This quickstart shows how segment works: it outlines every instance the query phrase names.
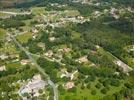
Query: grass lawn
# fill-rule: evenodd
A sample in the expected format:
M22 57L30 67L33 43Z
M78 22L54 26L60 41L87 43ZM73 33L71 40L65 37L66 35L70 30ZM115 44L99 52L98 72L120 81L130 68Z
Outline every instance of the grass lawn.
M6 33L6 31L4 29L0 28L0 39L3 39Z
M22 21L26 24L25 28L26 27L30 26L32 19L29 19L27 20Z
M3 11L12 12L20 13L21 10L19 9L13 8L9 8L11 9L6 9Z
M114 56L108 52L106 51L101 47L98 49L98 53L99 52L105 55L110 59L112 60L110 61L118 60L119 58L118 59ZM134 68L134 58L133 58L130 56L125 56L124 58L127 62L130 67Z
M9 63L5 66L8 68L17 68L21 66L22 65L18 62L13 62Z
M43 7L32 7L31 10L33 14L38 15L36 14L41 14L45 12L45 8Z
M80 39L81 34L77 32L73 31L71 35L73 36L71 36L73 40L74 39Z
M81 14L76 10L68 10L66 11L65 12L66 16L77 16Z
M1 13L0 12L0 17L3 17L8 15L9 14Z
M21 35L18 35L17 38L21 43L27 43L30 38L32 38L32 33L30 32L26 33L25 33Z
M17 51L15 45L13 45L10 43L7 44L3 46L5 47L1 48L0 47L0 52L4 53L15 54L19 52Z
M65 99L67 95L68 97L69 95L69 100L84 100L84 98L87 98L87 100L99 100L104 96L106 96L99 91L103 88L105 87L103 86L102 85L100 89L98 89L94 86L98 83L98 79L97 79L93 82L91 82L91 85L89 89L85 87L84 89L81 89L81 85L80 83L77 87L77 92L75 93L67 92L67 90L64 94L60 94L60 98L58 99L63 100L67 100ZM108 91L106 95L112 95L114 93L118 92L120 90L122 90L120 89L124 86L123 85L122 83L119 87L111 86L110 85L110 90ZM96 95L92 95L91 92L92 90L96 90Z

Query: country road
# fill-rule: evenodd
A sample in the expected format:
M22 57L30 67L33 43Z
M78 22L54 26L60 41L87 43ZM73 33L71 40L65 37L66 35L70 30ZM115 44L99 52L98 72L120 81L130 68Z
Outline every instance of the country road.
M125 63L120 59L118 58L110 52L103 49L104 48L99 46L98 49L102 49L100 50L106 53L106 54L114 59L113 62L115 64L119 67L120 67L123 72L126 73L127 73L133 70L133 68L129 66L129 65Z
M0 11L0 13L8 14L13 15L28 15L32 13L30 12L19 12L21 13L14 12L4 11Z
M11 37L15 44L23 51L24 51L31 61L33 63L34 63L39 72L42 73L46 78L47 76L48 83L51 87L52 86L54 94L54 100L58 100L58 92L57 88L54 83L50 80L50 77L43 71L45 70L41 68L33 58L29 52L19 43L13 35L11 35Z

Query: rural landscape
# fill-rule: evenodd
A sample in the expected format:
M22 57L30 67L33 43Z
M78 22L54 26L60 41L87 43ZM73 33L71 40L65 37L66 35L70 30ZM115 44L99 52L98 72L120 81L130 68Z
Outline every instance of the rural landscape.
M134 30L134 0L0 0L0 100L134 100Z

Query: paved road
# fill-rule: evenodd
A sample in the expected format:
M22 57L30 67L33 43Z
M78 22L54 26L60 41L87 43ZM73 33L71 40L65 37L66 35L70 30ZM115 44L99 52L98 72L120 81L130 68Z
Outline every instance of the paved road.
M132 68L121 60L115 56L111 53L107 51L108 54L115 58L115 59L114 63L120 67L123 71L125 73L127 73L133 70L133 68Z
M30 12L19 12L21 13L14 12L4 11L0 11L0 13L8 14L13 15L28 15L32 13Z
M114 58L114 61L113 62L121 68L124 73L127 73L133 70L132 68L121 60L115 56L110 52L105 50L101 47L99 45L99 48L103 49L107 54L113 58Z
M32 55L39 58L40 57L42 57L48 60L53 62L57 62L59 64L63 66L67 65L65 64L60 61L56 59L52 59L44 55L40 56L42 55L36 55L38 54L29 53Z
M52 86L54 94L54 100L58 100L58 92L57 88L54 83L50 80L49 76L43 71L45 70L41 68L33 58L29 52L19 43L13 35L11 35L11 37L17 46L23 51L24 51L31 61L31 62L35 64L36 68L40 71L38 72L41 72L46 78L47 76L48 84Z

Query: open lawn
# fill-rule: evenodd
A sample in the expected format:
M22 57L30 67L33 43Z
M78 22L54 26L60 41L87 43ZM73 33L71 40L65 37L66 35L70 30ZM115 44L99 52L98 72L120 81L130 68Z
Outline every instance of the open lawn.
M6 31L4 29L0 28L0 39L3 39L6 33Z
M4 17L9 15L10 14L1 13L0 11L0 17Z
M21 43L27 43L30 38L32 37L32 33L28 32L29 33L25 33L21 35L18 35L17 38Z
M118 87L113 86L109 86L110 90L105 94L103 94L99 91L105 87L103 86L102 85L100 89L98 89L94 86L98 83L98 79L97 79L93 82L91 82L91 85L89 89L86 87L83 89L81 89L81 85L80 83L77 87L77 92L76 93L72 93L67 91L63 94L60 94L60 100L67 100L66 98L68 97L69 99L68 100L99 100L106 95L111 95L119 91L120 91L123 86L123 84L122 84ZM91 94L91 91L94 90L96 91L96 94L94 95ZM83 99L86 98L88 99Z
M43 7L32 7L31 9L32 13L37 15L38 14L43 14L45 12L45 8Z
M0 52L4 53L15 54L18 52L16 49L15 45L11 45L11 43L6 44L3 48L0 48Z
M21 66L22 65L18 62L13 62L9 63L5 66L8 68L17 68Z

